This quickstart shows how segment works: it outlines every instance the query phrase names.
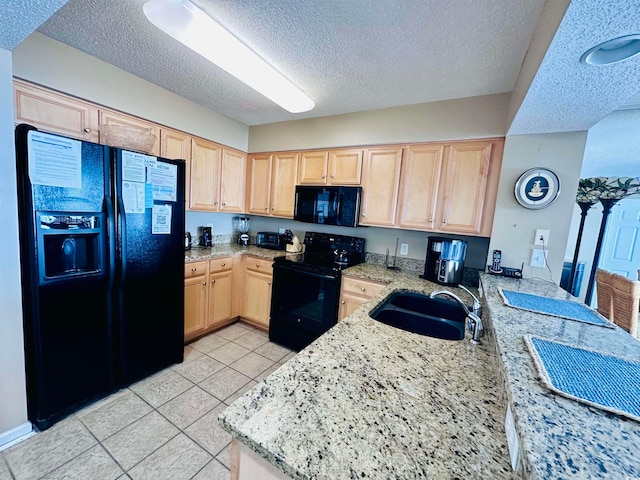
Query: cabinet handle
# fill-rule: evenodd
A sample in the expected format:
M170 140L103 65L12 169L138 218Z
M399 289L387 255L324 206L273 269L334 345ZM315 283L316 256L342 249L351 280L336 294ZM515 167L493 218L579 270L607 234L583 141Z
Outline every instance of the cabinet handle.
M83 132L84 131L86 133L91 133L92 130L89 128L84 128Z
M191 272L196 272L197 271L197 267L196 269L195 267L191 269L193 271Z
M256 264L256 268L260 268L260 265L258 264Z
M269 287L272 283L273 282L268 282Z
M206 282L202 282L202 285L205 286L208 284Z
M214 201L214 205L216 205L217 207L218 203L217 201L216 201Z
M226 205L226 204L224 201L221 205L223 206L221 207L225 207Z
M446 218L445 220L444 218L442 221L443 224L446 224L447 222Z
M264 211L268 211L268 207L263 208L266 210Z
M321 178L325 179L327 177L325 176L327 175L323 174L322 173Z
M214 281L213 279L211 283L215 284L216 282L215 278Z
M222 263L221 265L223 268L226 264L227 263Z
M366 216L366 214L362 213L361 215L364 219Z
M330 177L332 179L336 178L335 177L334 174L331 174Z
M433 221L432 217L431 219L430 217L428 220L429 223L432 223Z
M341 304L344 305L345 303L344 299L342 302L341 300Z
M272 207L272 211L275 211L275 207Z

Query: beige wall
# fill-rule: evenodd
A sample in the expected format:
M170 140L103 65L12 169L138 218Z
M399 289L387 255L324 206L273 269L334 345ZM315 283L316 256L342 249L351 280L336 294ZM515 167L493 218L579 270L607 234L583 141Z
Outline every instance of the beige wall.
M524 277L538 277L559 283L561 274L568 234L570 227L587 132L582 132L530 135L514 135L506 137L505 148L495 215L489 251L496 249L502 250L503 266L518 267L524 262ZM560 179L561 191L557 200L545 209L531 210L524 208L517 203L514 196L515 183L521 174L528 169L534 167L546 167L554 171ZM549 229L548 263L551 270L529 267L530 256L536 228Z
M248 127L236 121L194 103L142 79L36 32L30 36L13 51L13 71L15 76L103 105L230 146L244 151L248 149Z
M506 121L509 102L509 94L499 94L385 109L271 124L249 127L249 152L301 149L358 145L405 143L505 136L507 125Z
M0 49L0 224L3 228L0 232L0 422L0 446L29 431L31 426L27 422L22 323L22 311L19 256L15 158L13 134L13 100L11 52Z

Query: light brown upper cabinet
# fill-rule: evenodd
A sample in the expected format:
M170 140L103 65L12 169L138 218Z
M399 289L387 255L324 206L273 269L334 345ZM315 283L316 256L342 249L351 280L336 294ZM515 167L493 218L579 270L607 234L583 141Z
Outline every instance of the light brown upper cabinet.
M493 216L495 208L498 180L502 156L503 141L479 141L477 142L464 142L447 145L444 151L444 160L439 189L440 191L436 215L436 229L445 232L490 236Z
M362 184L363 188L361 202L361 211L360 224L376 226L394 226L396 221L396 212L403 148L395 146L365 149L362 173Z
M190 209L202 211L216 211L234 213L240 213L244 212L246 157L243 153L223 147L213 142L193 137L191 149L191 172Z
M138 118L114 111L105 109L101 109L99 113L100 121L100 125L117 125L145 129L149 129L156 139L154 144L148 153L149 155L158 156L160 151L160 129L159 125L142 120ZM104 144L108 144L102 134L100 137L100 143ZM114 146L126 148L126 146L120 145L116 145Z
M298 169L299 154L295 152L283 152L285 153L261 154L251 155L249 159L248 194L248 213L289 218L293 218L295 195L295 188Z
M58 134L77 139L99 143L99 114L96 106L63 94L40 88L18 80L14 80L15 124L26 123L44 131Z
M397 225L406 228L422 230L434 230L439 183L442 166L444 145L414 145L406 147L402 167Z
M338 149L327 151L305 151L300 153L300 162L298 174L298 184L326 185L359 185L361 181L361 177L363 149Z
M185 176L185 202L188 209L189 205L190 178L191 142L191 136L182 132L162 127L160 133L160 156L164 158L175 159L182 159L186 161Z

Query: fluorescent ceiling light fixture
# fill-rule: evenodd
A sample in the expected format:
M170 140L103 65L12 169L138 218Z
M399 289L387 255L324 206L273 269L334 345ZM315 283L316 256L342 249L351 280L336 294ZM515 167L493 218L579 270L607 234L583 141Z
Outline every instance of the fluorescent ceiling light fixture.
M583 63L590 65L605 65L618 62L632 57L640 53L640 34L622 36L606 41L595 46L583 54L580 60Z
M155 26L226 71L291 113L307 112L315 107L314 101L295 85L220 25L203 11L187 0L150 0L144 4L143 9L146 16Z

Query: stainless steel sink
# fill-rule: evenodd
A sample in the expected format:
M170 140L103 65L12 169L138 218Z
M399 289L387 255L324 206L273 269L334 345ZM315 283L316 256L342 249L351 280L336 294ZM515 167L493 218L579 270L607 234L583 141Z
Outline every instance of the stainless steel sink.
M415 333L432 337L451 340L460 340L464 339L467 314L462 306L455 302L440 298L431 298L427 295L410 292L394 292L373 310L369 313L371 317L381 322L391 326Z

